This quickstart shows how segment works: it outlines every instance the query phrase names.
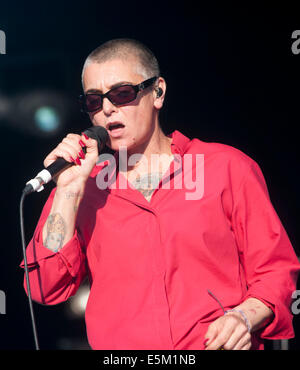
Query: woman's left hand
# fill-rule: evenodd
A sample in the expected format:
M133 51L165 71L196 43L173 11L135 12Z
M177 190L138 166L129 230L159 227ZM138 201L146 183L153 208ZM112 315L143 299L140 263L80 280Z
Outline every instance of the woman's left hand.
M229 350L249 350L251 347L251 335L248 331L248 329L244 320L240 313L236 312L230 312L225 315L220 317L210 324L208 328L207 332L205 336L205 342L206 350L216 350L220 349Z

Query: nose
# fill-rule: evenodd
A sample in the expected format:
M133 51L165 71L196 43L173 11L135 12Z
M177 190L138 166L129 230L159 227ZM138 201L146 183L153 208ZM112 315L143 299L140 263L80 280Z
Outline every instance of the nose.
M112 114L112 112L113 112L117 111L117 107L112 103L111 102L107 97L104 97L102 105L102 109L104 114L108 116Z

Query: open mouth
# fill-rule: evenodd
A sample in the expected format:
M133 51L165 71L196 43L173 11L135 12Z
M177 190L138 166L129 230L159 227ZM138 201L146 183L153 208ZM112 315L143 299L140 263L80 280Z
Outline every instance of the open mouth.
M108 130L111 131L118 129L126 127L123 125L125 124L119 123L110 123L108 126Z

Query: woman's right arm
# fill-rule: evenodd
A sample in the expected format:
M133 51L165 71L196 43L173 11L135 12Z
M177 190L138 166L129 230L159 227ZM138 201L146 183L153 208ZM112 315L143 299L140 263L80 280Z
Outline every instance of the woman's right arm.
M51 209L48 217L43 229L43 240L44 246L54 252L58 251L71 239L74 234L77 211L83 195L87 179L96 162L98 156L97 141L88 138L84 135L69 134L46 158L44 162L45 168L54 162L59 156L70 162L74 162L75 165L61 172L56 179L57 186ZM86 154L83 153L82 148L84 145L86 148Z
M91 171L95 165L98 156L97 141L79 135L69 134L46 158L44 162L45 168L59 157L63 157L68 161L75 160L76 164L60 173L56 178L56 187L50 195L44 207L33 237L27 247L26 252L31 292L33 300L43 304L57 304L62 302L74 295L86 274L85 263L85 255L80 237L75 227L78 207L81 201L85 189L85 185ZM86 146L86 154L81 153L82 145ZM24 288L27 293L26 279L24 275ZM24 260L20 265L24 269Z

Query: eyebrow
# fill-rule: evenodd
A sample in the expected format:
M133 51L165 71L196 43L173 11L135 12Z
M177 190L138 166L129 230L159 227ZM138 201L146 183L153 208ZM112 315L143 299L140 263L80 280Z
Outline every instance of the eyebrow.
M107 91L110 91L111 89L125 85L133 85L132 82L128 81L121 81L119 82L114 84L109 87L111 88ZM84 94L93 93L98 93L102 94L102 90L98 89L89 89L83 93L86 93Z

